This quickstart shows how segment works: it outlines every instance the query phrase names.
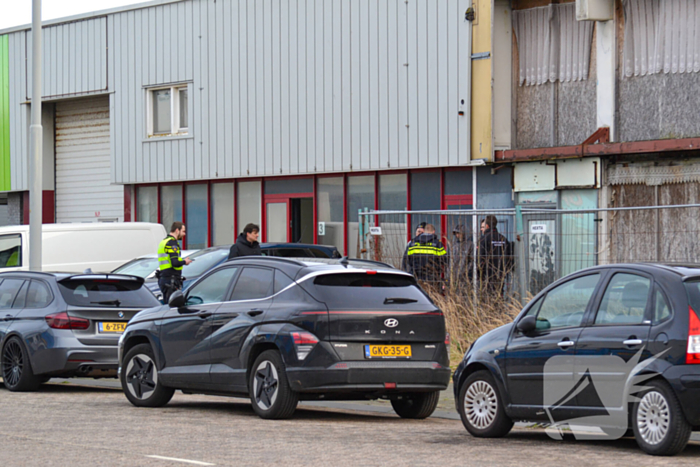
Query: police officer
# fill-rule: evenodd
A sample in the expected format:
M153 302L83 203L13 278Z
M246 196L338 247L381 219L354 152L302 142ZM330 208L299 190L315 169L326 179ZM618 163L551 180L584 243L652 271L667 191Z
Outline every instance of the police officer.
M168 303L170 296L173 292L182 288L182 268L193 261L189 258L182 259L180 246L178 242L184 238L186 230L185 225L181 222L176 221L172 224L169 235L160 242L158 250L159 270L158 272L159 286L163 296L164 303Z
M428 224L424 227L424 232L416 237L409 246L405 253L404 260L408 268L418 280L434 283L439 286L447 261L447 253L445 247L439 239L435 232L435 226Z

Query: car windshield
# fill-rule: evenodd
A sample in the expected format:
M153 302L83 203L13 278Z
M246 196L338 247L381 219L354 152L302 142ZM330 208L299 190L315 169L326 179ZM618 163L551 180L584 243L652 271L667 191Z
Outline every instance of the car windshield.
M225 248L219 248L221 249L207 250L202 250L188 257L194 261L192 263L183 267L182 274L186 278L191 279L199 276L206 272L223 261L228 257L229 250Z
M143 278L146 278L153 273L158 267L158 258L142 258L140 259L136 259L129 262L112 271L113 273L133 275Z
M134 280L99 279L77 279L75 280L63 280L58 283L60 292L68 305L84 307L109 307L138 308L148 308L160 305L160 303L149 290L138 281Z

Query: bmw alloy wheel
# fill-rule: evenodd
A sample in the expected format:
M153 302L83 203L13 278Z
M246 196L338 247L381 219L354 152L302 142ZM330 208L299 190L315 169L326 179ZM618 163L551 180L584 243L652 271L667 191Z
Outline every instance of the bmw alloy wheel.
M253 391L256 405L263 410L267 410L274 405L278 393L279 381L277 370L271 361L265 360L259 364L255 371L255 375L253 383Z
M477 380L472 383L467 390L464 399L464 412L470 424L476 428L483 430L490 426L494 421L496 417L498 406L497 396L493 387L485 381L481 380Z
M138 399L147 399L152 395L156 388L158 381L158 376L154 361L147 355L143 354L139 354L131 358L126 369L126 381L128 389L133 396Z
M3 379L6 384L14 387L19 383L24 369L24 362L23 353L19 343L12 339L6 346L3 353L2 370L3 368Z
M665 438L669 430L671 416L669 406L664 396L660 393L656 391L650 391L644 395L639 404L637 415L637 421L639 433L646 442L652 445L660 444Z

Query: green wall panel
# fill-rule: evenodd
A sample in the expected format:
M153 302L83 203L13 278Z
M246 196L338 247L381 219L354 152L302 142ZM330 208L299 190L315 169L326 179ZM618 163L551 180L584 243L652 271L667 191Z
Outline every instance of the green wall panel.
M9 81L9 35L4 35L0 37L0 191L7 191L11 190L11 170L10 147L10 116Z

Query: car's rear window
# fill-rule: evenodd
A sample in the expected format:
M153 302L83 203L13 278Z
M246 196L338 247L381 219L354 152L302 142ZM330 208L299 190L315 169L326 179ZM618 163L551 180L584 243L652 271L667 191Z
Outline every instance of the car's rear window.
M85 307L101 307L148 308L160 305L160 303L148 289L138 281L131 281L107 279L79 279L59 282L59 289L67 305Z
M700 317L700 281L695 281L691 282L685 282L685 285L688 296L688 300L690 307L694 310L696 314Z
M315 278L314 284L322 286L357 287L381 287L385 288L394 287L408 287L415 286L416 282L413 277L395 274L378 274L356 273L344 273L342 274L331 274L321 275Z
M357 273L336 273L317 276L314 280L311 292L316 298L332 307L375 308L381 309L386 306L399 306L406 309L423 309L427 306L433 307L432 303L419 287L413 277L397 274L379 273L375 274Z

